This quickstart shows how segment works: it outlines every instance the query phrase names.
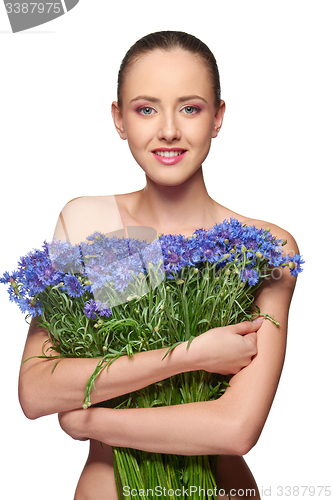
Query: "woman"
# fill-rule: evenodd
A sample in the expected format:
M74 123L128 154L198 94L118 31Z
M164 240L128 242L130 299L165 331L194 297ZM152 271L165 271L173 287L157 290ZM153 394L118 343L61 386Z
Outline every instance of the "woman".
M189 455L220 454L217 483L231 492L233 498L246 498L243 490L252 490L251 498L260 498L254 480L242 456L252 448L258 439L270 409L277 388L285 353L288 311L296 280L284 270L276 279L263 284L255 301L261 311L271 313L280 323L280 328L259 319L228 327L209 330L195 339L187 351L185 343L180 345L163 361L164 349L136 354L132 360L123 357L114 362L108 372L104 371L98 379L91 401L96 403L143 387L181 372L202 369L210 372L235 374L222 398L215 401L157 408L116 410L101 408L80 409L85 385L96 364L95 359L63 359L51 375L51 365L45 360L36 359L22 365L19 386L20 401L26 416L33 418L57 412L63 429L75 439L91 439L90 453L76 491L75 500L100 500L117 498L113 472L111 446L131 447L149 451ZM114 197L89 197L72 200L62 211L55 232L57 238L78 242L89 233L97 217L100 230L113 231L130 226L150 226L160 233L179 233L189 236L198 228L208 228L232 216L249 225L266 228L268 223L247 218L233 212L211 199L204 184L202 165L210 149L211 139L217 137L223 121L225 104L220 98L219 75L214 56L204 44L192 36L177 32L162 32L149 35L138 41L127 53L120 68L118 80L118 100L112 104L112 115L119 136L128 142L132 155L146 174L146 187L140 191ZM22 359L40 354L48 333L32 322ZM269 224L273 235L287 240L286 253L299 251L291 235L277 226Z

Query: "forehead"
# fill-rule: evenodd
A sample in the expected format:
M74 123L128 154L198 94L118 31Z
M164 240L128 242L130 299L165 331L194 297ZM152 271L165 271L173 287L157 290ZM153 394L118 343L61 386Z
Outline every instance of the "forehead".
M208 100L213 99L213 92L210 75L206 64L201 57L189 52L180 49L167 51L156 49L141 56L134 62L129 67L125 77L123 91L123 99L130 100L137 95L150 95L162 98L175 97L187 95L200 95Z

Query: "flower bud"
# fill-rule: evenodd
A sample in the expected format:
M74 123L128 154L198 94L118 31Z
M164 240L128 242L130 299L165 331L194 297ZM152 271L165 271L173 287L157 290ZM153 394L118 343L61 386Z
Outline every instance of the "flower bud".
M257 258L262 258L263 254L259 251L258 250L255 254Z
M245 253L246 252L246 248L245 245L242 245L241 248L242 253Z

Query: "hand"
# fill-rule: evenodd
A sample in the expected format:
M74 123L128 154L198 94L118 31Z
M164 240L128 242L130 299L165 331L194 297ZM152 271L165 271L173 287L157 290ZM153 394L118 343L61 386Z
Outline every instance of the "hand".
M84 409L79 409L77 410L67 411L59 413L58 416L60 427L71 437L76 440L84 441L90 439L85 436L85 429L89 422L90 418L90 413L93 409L86 410Z
M256 323L248 321L225 327L220 327L211 329L195 338L190 345L189 349L196 360L198 368L213 373L218 373L226 375L238 373L241 369L249 364L257 353L257 331L260 327L262 323L262 318L257 318Z

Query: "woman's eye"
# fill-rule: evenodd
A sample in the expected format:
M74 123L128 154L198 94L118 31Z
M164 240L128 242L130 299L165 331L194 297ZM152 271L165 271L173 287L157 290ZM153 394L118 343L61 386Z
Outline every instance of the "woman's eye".
M154 112L153 108L146 106L144 107L142 107L138 109L138 112L141 114L146 115L150 115Z
M182 111L183 111L187 114L195 114L200 111L199 108L198 108L194 106L187 106L182 109Z

